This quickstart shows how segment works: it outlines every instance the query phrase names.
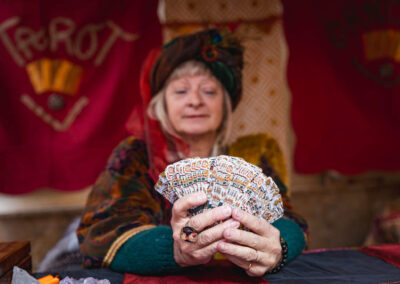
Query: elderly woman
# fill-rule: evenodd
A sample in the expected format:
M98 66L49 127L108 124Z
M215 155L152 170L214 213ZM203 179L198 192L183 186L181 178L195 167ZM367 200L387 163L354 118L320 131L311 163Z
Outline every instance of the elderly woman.
M77 232L85 267L107 266L118 271L149 275L175 273L189 267L208 263L218 253L246 271L249 276L261 276L268 272L278 271L286 261L292 259L301 252L305 245L304 233L307 227L304 221L292 212L286 196L286 189L275 172L264 158L261 166L266 174L272 176L280 187L285 207L285 216L271 225L266 221L242 211L225 206L218 207L189 218L187 213L188 209L207 203L207 197L201 193L188 195L176 201L172 206L153 189L158 175L170 163L189 157L208 157L226 152L226 142L231 122L231 114L241 97L241 76L243 61L243 50L238 40L231 33L217 30L209 30L180 37L165 45L160 53L151 53L143 71L141 85L143 101L147 111L141 124L143 131L135 131L136 135L127 138L114 150L104 171L98 179L91 192ZM180 238L183 227L188 224L200 233L196 242L187 242ZM239 230L240 223L251 230Z

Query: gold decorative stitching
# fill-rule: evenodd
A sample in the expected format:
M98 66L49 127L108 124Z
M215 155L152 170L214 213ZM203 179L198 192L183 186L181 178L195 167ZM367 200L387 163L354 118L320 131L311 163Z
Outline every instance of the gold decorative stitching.
M128 239L140 232L151 229L157 226L153 225L142 225L144 226L137 227L125 232L115 240L107 252L107 253L103 260L102 267L108 267L111 263L117 252Z

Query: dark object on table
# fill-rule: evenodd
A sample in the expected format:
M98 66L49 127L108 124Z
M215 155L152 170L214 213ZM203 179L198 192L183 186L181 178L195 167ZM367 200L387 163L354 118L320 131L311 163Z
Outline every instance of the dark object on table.
M15 265L31 273L32 267L32 261L30 251L31 250L29 241L16 241L14 242L4 242L0 243L0 283L8 283L11 281L13 268Z

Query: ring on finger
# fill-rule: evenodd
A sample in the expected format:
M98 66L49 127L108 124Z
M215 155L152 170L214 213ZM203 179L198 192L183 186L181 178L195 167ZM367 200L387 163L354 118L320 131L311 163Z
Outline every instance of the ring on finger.
M180 236L182 240L187 241L185 242L196 243L197 241L197 240L199 232L195 229L193 227L189 226L189 220L183 228L182 228Z

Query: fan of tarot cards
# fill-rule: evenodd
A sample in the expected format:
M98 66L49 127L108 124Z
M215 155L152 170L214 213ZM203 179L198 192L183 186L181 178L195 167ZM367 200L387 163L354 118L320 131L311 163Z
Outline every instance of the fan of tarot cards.
M205 158L192 158L183 160L167 166L164 172L159 175L159 179L154 188L170 202L173 203L180 198L189 194L199 192L204 192L207 196L208 200L206 204L199 206L188 211L191 216L222 205L229 205L233 208L238 208L260 218L264 219L271 223L280 218L283 213L282 201L278 188L272 179L263 174L261 168L247 162L240 158L222 155L217 157Z

